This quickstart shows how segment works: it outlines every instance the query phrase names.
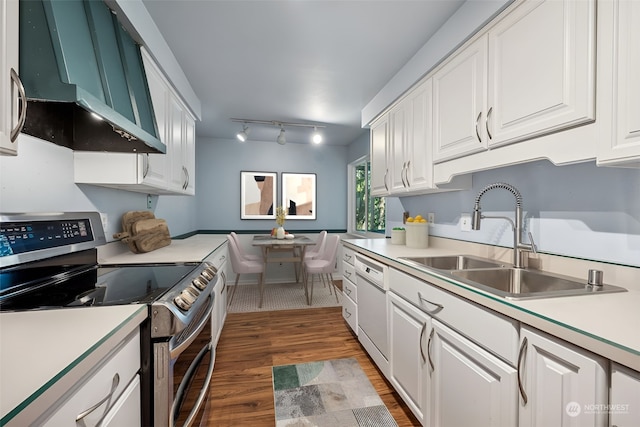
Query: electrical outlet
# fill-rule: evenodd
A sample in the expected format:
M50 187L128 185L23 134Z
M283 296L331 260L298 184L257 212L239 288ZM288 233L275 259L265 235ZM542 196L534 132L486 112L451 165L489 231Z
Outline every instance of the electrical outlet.
M460 225L460 230L466 232L471 231L471 214L466 213L462 213L464 214L461 214Z
M149 194L147 196L147 209L151 209L152 207L152 196L153 195Z
M427 219L428 223L433 224L435 223L435 213L428 213L427 215Z
M108 217L106 213L100 213L101 220L104 233L107 234L108 224Z

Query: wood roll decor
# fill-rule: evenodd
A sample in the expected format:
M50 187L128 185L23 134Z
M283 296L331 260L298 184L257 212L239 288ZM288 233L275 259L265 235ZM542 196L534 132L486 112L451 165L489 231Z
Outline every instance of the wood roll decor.
M134 253L144 253L153 251L171 244L171 239L168 227L164 219L157 219L151 211L131 211L125 213L122 218L122 232L114 234L113 237L127 244L130 250Z

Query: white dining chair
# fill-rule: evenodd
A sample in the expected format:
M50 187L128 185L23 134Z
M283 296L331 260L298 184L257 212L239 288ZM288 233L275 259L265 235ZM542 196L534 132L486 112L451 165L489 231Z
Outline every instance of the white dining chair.
M324 230L320 232L315 244L315 245L306 248L304 258L307 259L313 259L319 257L323 253L324 249L326 243L327 231Z
M238 286L239 278L241 274L259 274L258 282L260 297L258 308L262 307L263 297L264 265L263 261L251 260L242 257L238 246L235 240L231 235L227 235L230 256L232 268L236 275L235 284L229 300L229 305L232 301Z
M307 298L308 305L312 305L314 282L315 275L319 276L322 282L329 285L330 294L335 286L333 280L332 274L335 268L337 252L340 239L338 235L326 236L326 243L322 254L316 258L304 260L304 268L306 273L304 285L305 291ZM335 292L336 302L340 302L338 300L337 288L332 291ZM311 276L311 282L309 290L309 276Z
M263 257L261 255L251 254L247 253L244 249L241 242L239 237L235 232L231 232L230 235L235 241L240 254L242 258L249 260L258 261L263 261Z

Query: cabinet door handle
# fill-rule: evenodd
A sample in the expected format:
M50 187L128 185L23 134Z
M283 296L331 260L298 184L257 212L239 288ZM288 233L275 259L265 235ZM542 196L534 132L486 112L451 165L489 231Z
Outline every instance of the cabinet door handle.
M475 124L475 129L478 142L482 143L478 128L478 125L482 115L482 112L480 112L477 117Z
M352 258L352 256L348 254L345 254L344 257L345 260L348 261Z
M350 296L352 292L352 291L349 287L345 287L345 291L348 296Z
M149 153L145 153L145 155L143 158L143 179L147 177L150 167Z
M487 118L485 124L489 140L490 139L492 139L492 136L489 127L489 123L493 107L490 107L490 108L487 114Z
M419 345L420 353L423 364L426 363L426 357L423 348L423 344L422 346L424 334L426 330L427 324L425 321L422 326L421 332L420 334Z
M528 401L528 398L523 386L521 374L523 369L522 366L528 341L526 337L524 337L519 351L517 369L517 375L518 385L519 391L523 401L524 405L526 405Z
M400 175L403 186L404 187L406 188L406 183L404 178L404 174L406 166L406 162L404 162L402 168Z
M16 125L10 132L10 141L14 142L24 126L26 120L27 100L25 91L24 86L15 69L11 68L10 73L11 81L17 86L20 97L20 102L19 106L21 106L18 121ZM13 97L12 95L11 117L13 122Z
M388 192L389 188L387 182L388 170L389 169L386 169L384 177L384 182L385 188Z
M106 402L110 401L119 384L120 378L118 373L116 373L113 378L110 393L96 404L77 415L76 419L76 423L82 422L83 426L84 424L83 419L94 411ZM109 402L105 408L104 414L106 414L110 408ZM97 426L101 424L102 419L98 422Z
M352 274L350 271L345 271L344 274L347 278L350 278Z
M433 338L435 330L435 328L432 328L429 337L427 345L427 355L429 364L432 371L434 371L435 370L433 362L431 356L431 345Z
M436 303L423 298L420 292L418 292L419 299L422 301L424 301L432 305L436 306L436 309L432 310L427 310L427 312L431 313L435 313L444 309L444 306L441 304Z
M347 318L351 317L352 313L351 313L345 308L344 307L345 317L346 318Z
M406 185L409 189L411 187L410 182L408 178L408 172L410 165L410 160L409 160L406 165L405 172L405 177Z

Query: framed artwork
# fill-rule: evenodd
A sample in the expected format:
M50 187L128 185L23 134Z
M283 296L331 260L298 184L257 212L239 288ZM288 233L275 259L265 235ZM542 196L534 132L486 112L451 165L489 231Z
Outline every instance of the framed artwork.
M241 219L275 219L275 206L277 186L277 173L273 172L259 172L241 171L241 193L240 197L241 201Z
M300 173L282 173L282 204L287 210L287 219L295 219L316 220L316 174Z

